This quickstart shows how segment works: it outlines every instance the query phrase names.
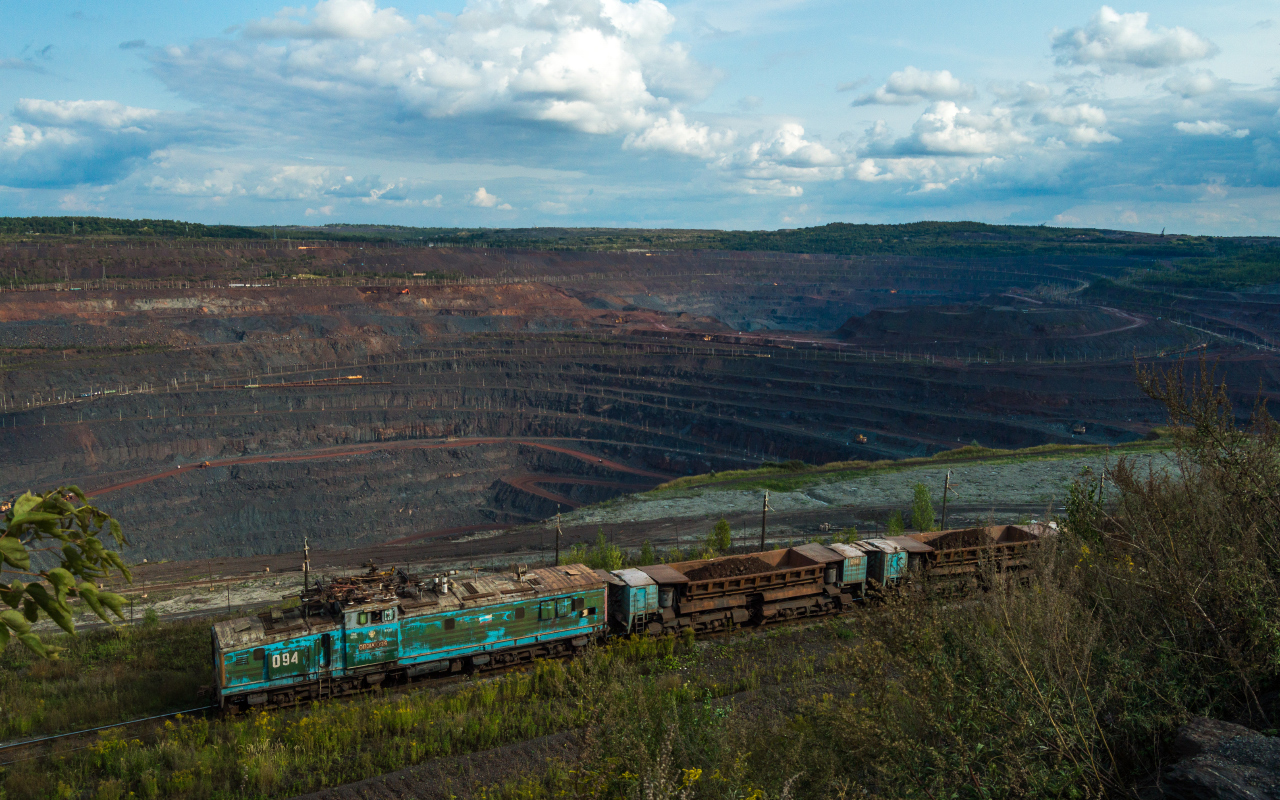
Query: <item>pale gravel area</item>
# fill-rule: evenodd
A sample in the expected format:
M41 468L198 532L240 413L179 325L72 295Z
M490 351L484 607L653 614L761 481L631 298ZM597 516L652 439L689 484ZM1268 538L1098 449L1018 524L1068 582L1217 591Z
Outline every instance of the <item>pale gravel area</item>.
M950 467L957 504L998 506L1039 504L1061 506L1071 482L1086 466L1100 474L1116 458L1094 455L1077 457L1063 456L1042 459L960 464ZM917 482L929 486L937 507L948 466L931 464L888 471L871 471L849 479L819 482L798 491L770 493L769 504L777 512L817 510L834 507L853 508L910 505ZM762 490L732 490L711 487L637 495L609 503L578 509L563 516L565 524L600 524L693 518L759 511ZM1177 466L1166 453L1145 453L1129 456L1142 472L1148 469L1177 473Z

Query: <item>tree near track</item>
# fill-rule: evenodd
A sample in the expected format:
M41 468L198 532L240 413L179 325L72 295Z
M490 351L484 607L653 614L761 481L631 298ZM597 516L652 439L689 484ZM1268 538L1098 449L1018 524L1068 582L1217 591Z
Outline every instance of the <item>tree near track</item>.
M72 635L76 632L68 598L77 597L105 622L112 624L108 611L122 620L124 597L100 590L95 582L117 568L127 581L132 578L120 555L103 544L102 537L108 534L119 547L128 544L117 520L92 505L77 486L61 487L38 495L27 492L6 504L5 515L0 521L0 580L0 601L7 607L0 611L0 649L14 636L28 648L41 656L56 658L59 649L45 645L30 629L42 613ZM42 567L41 562L57 566Z
M922 483L917 483L914 487L914 497L911 510L912 524L915 529L921 532L928 532L934 530L934 512L928 487Z

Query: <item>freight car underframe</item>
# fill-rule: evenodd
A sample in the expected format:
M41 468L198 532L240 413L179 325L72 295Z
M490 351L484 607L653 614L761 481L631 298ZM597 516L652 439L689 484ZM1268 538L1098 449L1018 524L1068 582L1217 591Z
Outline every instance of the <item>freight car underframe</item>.
M696 633L712 633L724 631L734 627L757 627L770 624L836 613L852 607L859 600L851 594L840 592L838 587L827 585L816 590L813 586L793 587L805 591L794 593L786 600L786 590L774 590L783 596L770 597L763 593L744 595L732 595L700 601L687 601L677 604L679 608L669 606L641 621L643 627L636 630L651 635L661 635L678 632L689 627Z

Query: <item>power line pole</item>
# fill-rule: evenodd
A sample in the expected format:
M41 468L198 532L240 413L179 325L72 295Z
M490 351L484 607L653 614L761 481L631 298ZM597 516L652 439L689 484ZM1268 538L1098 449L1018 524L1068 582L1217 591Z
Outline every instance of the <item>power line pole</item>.
M954 491L955 486L951 481L951 470L947 470L946 477L944 483L944 490L942 504L941 522L940 529L946 531L947 509L947 505L948 495L950 491Z
M557 511L557 516L555 544L555 565L559 566L560 554L560 545L562 533L560 519L560 513Z
M767 522L767 512L771 509L768 502L769 494L767 488L764 495L762 507L761 532L760 535L760 552L765 552L765 542Z

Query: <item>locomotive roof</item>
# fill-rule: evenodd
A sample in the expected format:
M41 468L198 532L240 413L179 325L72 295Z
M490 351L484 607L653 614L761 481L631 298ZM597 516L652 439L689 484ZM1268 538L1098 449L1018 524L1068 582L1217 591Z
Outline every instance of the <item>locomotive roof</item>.
M521 578L507 573L482 573L473 577L456 576L449 579L449 592L444 594L429 590L421 592L418 598L401 598L343 605L342 613L380 609L398 606L405 617L416 617L585 590L602 587L605 581L593 570L581 563L529 570ZM219 622L213 626L215 639L223 650L240 649L283 640L310 633L320 633L338 630L338 621L327 607L304 616L298 608L274 615L270 613Z
M484 574L471 578L457 577L450 579L450 590L446 595L433 591L423 591L419 599L402 599L400 603L407 616L420 616L447 611L498 604L529 597L548 596L598 587L605 582L591 569L581 563L529 570L520 580L511 574Z

